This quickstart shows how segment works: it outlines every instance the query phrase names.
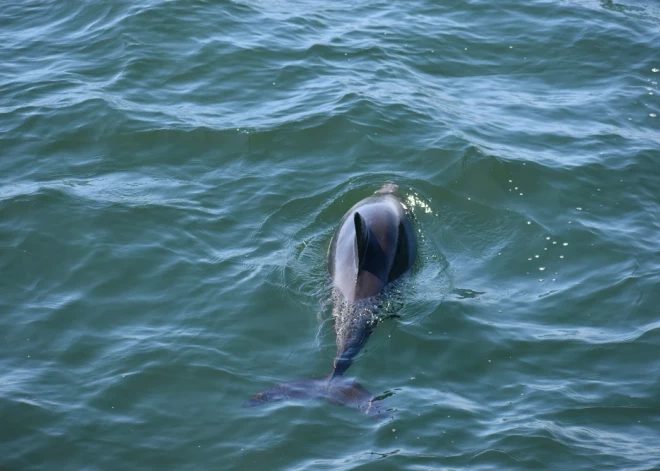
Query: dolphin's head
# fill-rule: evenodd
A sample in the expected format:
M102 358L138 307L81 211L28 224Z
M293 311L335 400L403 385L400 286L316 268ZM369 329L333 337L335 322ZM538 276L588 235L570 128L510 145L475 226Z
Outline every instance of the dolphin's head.
M391 194L397 196L399 195L399 187L395 183L389 182L385 184L384 184L380 189L375 192L376 195L380 195Z

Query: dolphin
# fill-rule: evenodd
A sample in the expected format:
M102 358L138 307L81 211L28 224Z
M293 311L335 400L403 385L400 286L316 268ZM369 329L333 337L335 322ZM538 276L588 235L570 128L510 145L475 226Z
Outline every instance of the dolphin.
M278 385L259 393L244 403L244 407L254 407L265 403L287 399L325 399L334 404L349 406L371 415L378 415L382 412L373 395L358 383L342 377L368 339L380 319L377 312L378 298L388 284L400 277L411 268L416 258L417 244L411 220L401 200L397 185L388 182L371 196L355 204L342 218L332 238L328 253L328 268L333 285L335 330L336 334L337 352L331 373L325 377L297 380Z

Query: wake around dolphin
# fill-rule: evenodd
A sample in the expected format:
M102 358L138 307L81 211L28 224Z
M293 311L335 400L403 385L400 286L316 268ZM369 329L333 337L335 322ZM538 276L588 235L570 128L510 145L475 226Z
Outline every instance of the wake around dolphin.
M292 381L275 386L254 396L243 405L251 407L274 401L289 399L325 399L332 403L356 408L370 415L379 415L380 409L373 395L359 384L347 379L343 375L366 342L378 322L374 298L381 294L386 285L398 278L412 266L416 257L417 247L414 230L400 199L397 184L386 184L373 195L355 204L343 217L332 239L328 255L328 268L333 283L335 302L333 311L335 322L337 353L332 372L324 377Z

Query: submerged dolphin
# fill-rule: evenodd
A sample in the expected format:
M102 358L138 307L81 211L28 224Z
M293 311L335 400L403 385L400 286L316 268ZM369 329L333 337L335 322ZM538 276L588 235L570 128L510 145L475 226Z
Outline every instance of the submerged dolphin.
M374 401L374 396L359 384L342 377L371 334L378 321L375 311L375 297L381 293L386 285L399 277L411 267L416 257L417 245L411 222L402 204L395 184L386 184L373 195L359 202L350 209L342 219L332 239L328 255L328 266L333 285L336 300L334 310L337 352L333 370L327 377L298 380L278 385L258 394L246 402L243 406L252 407L268 402L292 398L299 399L324 398L332 403L354 407L372 415L380 412Z

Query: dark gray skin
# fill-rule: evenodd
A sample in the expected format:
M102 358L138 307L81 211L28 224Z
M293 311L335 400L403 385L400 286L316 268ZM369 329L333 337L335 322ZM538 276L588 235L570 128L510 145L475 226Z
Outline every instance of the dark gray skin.
M333 377L344 373L366 342L376 323L371 307L360 302L379 295L387 284L398 278L410 268L415 261L417 248L414 230L398 195L398 186L388 183L370 197L359 202L350 209L342 219L333 237L328 254L328 268L337 295L343 302L342 308L335 310L335 326L338 350L334 366Z
M386 285L398 278L412 266L416 258L417 246L414 230L399 197L397 185L386 184L372 196L360 201L350 209L342 219L332 239L328 255L328 266L334 289L336 300L334 312L337 347L337 355L332 373L326 377L293 381L276 386L258 394L246 402L243 406L250 407L277 400L323 398L332 403L356 408L370 415L379 415L381 409L374 401L374 396L362 386L342 377L371 334L378 320L374 310L376 297L381 294Z

